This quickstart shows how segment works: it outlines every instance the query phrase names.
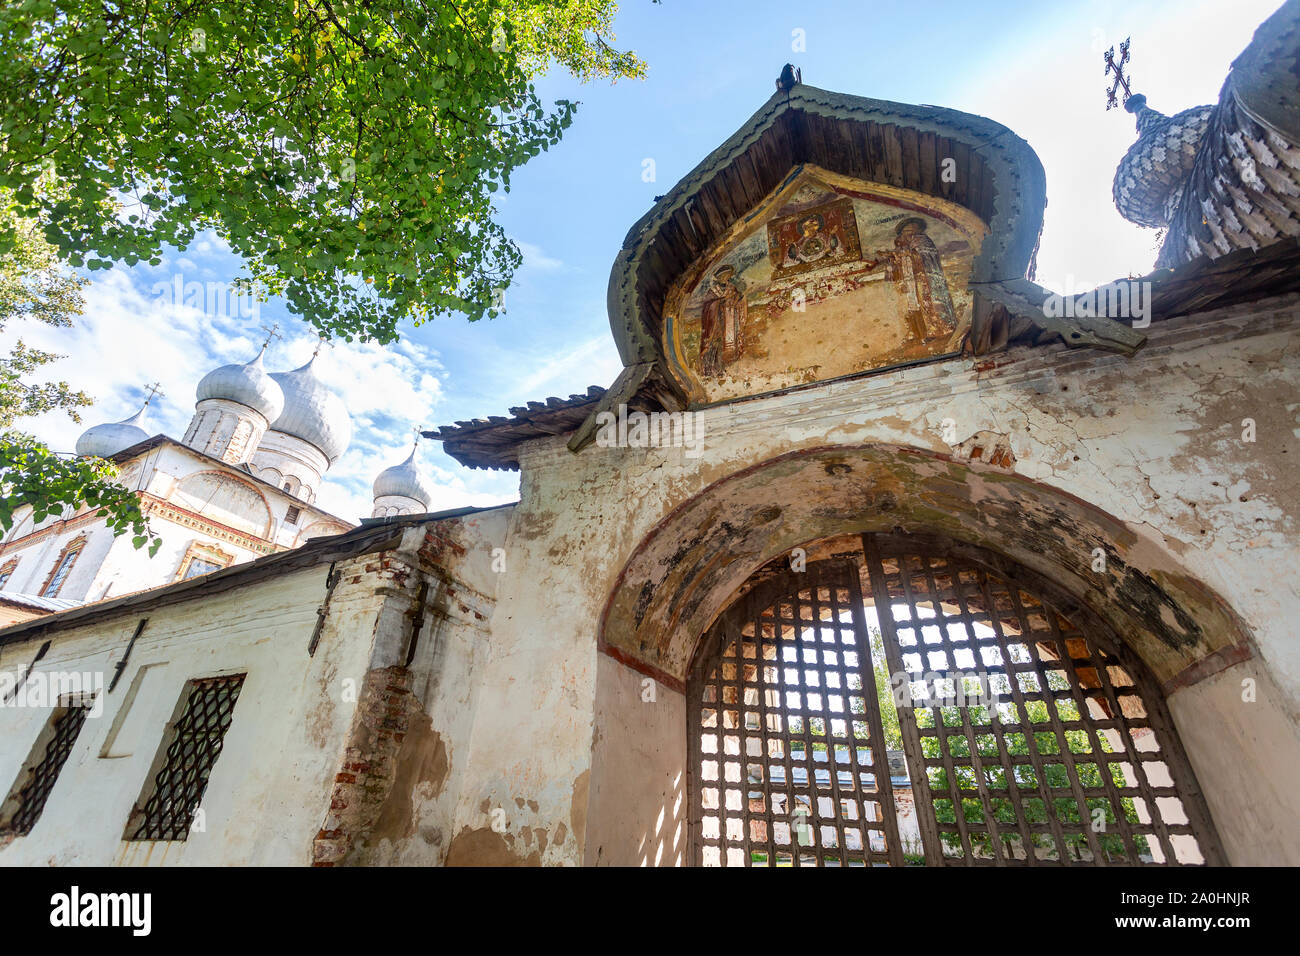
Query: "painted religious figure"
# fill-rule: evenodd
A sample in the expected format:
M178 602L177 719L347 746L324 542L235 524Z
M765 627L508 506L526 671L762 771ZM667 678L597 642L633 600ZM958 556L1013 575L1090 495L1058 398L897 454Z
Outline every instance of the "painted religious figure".
M957 319L938 249L926 232L927 222L919 217L910 217L901 221L896 228L895 248L877 253L876 263L885 263L890 278L895 281L905 303L905 317L912 335L917 341L926 342L949 337L957 327Z
M773 279L808 272L859 259L861 255L856 221L851 200L838 199L794 216L778 219L768 225L769 256L774 266Z
M692 401L715 402L932 358L955 351L970 323L973 299L967 281L987 228L972 212L947 200L880 183L871 183L809 166L789 178L748 215L737 221L678 276L664 297L662 334L666 358Z
M723 265L716 270L710 279L708 295L703 304L701 315L701 347L699 369L701 376L718 377L725 367L740 358L744 351L744 326L747 315L745 295L746 284L732 265Z

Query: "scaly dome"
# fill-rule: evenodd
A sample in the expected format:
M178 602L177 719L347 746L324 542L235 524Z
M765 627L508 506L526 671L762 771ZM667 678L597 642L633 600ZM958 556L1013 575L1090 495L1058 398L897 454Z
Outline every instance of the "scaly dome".
M1213 107L1208 105L1190 108L1172 116L1166 116L1147 106L1145 96L1136 93L1127 100L1125 108L1136 115L1139 137L1121 160L1117 168L1112 191L1116 207L1125 218L1142 226L1159 227L1167 225L1192 169L1198 148L1206 133Z
M77 456L107 458L150 437L149 433L143 428L144 412L148 405L147 401L136 414L120 422L99 424L88 429L77 440L75 449Z
M433 497L434 490L420 471L415 461L416 449L413 448L407 459L400 464L388 468L381 472L373 483L373 495L375 499L387 496L400 496L417 500L426 510Z
M269 430L280 432L303 440L320 450L332 465L340 457L350 442L352 426L349 414L341 399L318 379L313 370L315 355L309 362L298 369L270 374L284 394L284 405L282 413L273 419Z
M275 420L285 408L286 400L279 384L263 369L262 358L265 351L265 345L256 358L247 364L230 364L211 371L199 382L196 400L217 399L232 401L254 410L264 416L268 422Z

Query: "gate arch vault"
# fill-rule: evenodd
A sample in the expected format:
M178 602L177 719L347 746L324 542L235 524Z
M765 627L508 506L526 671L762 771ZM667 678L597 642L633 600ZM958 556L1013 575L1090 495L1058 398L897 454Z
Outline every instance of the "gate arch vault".
M1244 837L1233 815L1242 811L1241 775L1220 762L1227 738L1272 728L1273 714L1238 708L1200 721L1199 706L1214 677L1226 671L1264 674L1243 621L1213 590L1189 573L1153 531L1128 525L1097 507L1037 481L911 447L877 444L815 448L791 452L725 476L675 508L640 541L614 581L601 616L597 642L604 656L683 695L673 745L658 724L645 744L666 761L661 789L670 808L676 804L670 792L689 783L689 766L691 689L705 679L692 666L726 649L709 644L730 609L801 549L813 563L836 557L825 545L856 551L859 571L865 564L864 536L882 541L899 538L968 549L995 572L1032 583L1034 595L1049 595L1067 622L1101 636L1098 652L1117 656L1167 719L1170 701L1193 769L1204 787L1204 803L1189 789L1191 828L1211 820L1194 815L1207 804L1214 816L1228 815L1224 838L1230 858ZM612 795L609 825L592 845L620 846L616 820L643 813L648 833L656 830L661 798L647 791L643 802L632 776L602 784ZM973 832L982 843L984 831L935 818L933 828L967 851ZM608 706L633 728L642 725L635 705L623 712L618 685L608 684ZM595 749L593 773L622 764L602 736ZM1083 806L1096 797L1114 803L1105 781L1089 776ZM861 576L857 584L869 617L875 602L873 582ZM1096 854L1087 834L1062 830L1072 854L1076 844ZM1222 860L1218 840L1211 837L1198 849L1208 863ZM1034 640L1038 663L1051 671L1050 640ZM1160 834L1142 834L1173 863ZM916 726L916 739L939 739L928 727ZM702 833L703 819L683 819L683 825ZM1093 571L1096 554L1105 555L1105 573ZM943 759L943 754L920 753L919 760ZM1042 835L1060 849L1055 830ZM979 791L956 800L984 800ZM974 863L990 861L970 850ZM917 769L929 780L930 764ZM1181 753L1175 732L1170 747ZM1140 793L1119 793L1121 802Z
M877 865L1214 864L1225 862L1219 840L1158 685L1136 655L1115 639L1101 619L1039 576L980 548L936 536L876 533L821 542L812 562L778 560L758 572L737 600L718 617L699 645L687 679L688 815L692 860L701 865L853 866ZM895 777L889 747L901 749L911 780ZM919 833L909 842L899 819L914 806ZM900 779L908 797L894 793Z
M934 533L990 549L1043 576L1098 614L1124 644L1133 649L1167 691L1254 656L1247 627L1208 586L1189 575L1164 547L1099 508L1042 483L982 465L903 446L876 444L807 449L774 458L722 478L674 510L645 537L622 569L603 610L598 640L604 651L681 690L699 638L757 568L795 548L846 533L901 531ZM1105 573L1093 571L1099 553L1105 557Z

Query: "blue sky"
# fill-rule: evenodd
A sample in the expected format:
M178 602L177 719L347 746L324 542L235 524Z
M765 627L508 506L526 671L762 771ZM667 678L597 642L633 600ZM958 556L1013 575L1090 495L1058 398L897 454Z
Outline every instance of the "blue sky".
M526 262L506 296L506 315L472 324L454 317L411 328L397 347L341 345L324 352L317 369L344 397L353 413L357 437L331 473L318 503L347 519L369 514L369 486L377 471L404 458L413 428L506 412L508 407L611 383L620 367L604 308L609 269L628 229L672 185L742 124L768 98L782 63L800 65L805 83L832 90L910 103L929 103L988 116L1008 126L1034 146L1047 172L1048 204L1038 277L1047 287L1078 289L1151 269L1156 235L1121 220L1109 199L1115 164L1134 138L1132 116L1105 108L1102 50L1131 34L1133 88L1166 114L1216 100L1230 63L1280 0L929 3L856 0L810 4L720 0L623 0L616 24L619 47L635 49L650 65L646 81L580 85L558 69L537 81L542 100L581 100L576 120L560 144L522 169L498 204L501 223L523 248ZM193 411L194 388L206 370L256 354L262 322L279 321L286 335L267 354L270 369L294 368L309 357L315 337L276 300L261 305L258 320L177 305L155 290L182 281L229 282L240 263L209 236L153 268L143 266L93 273L85 317L72 332L10 329L6 335L66 354L53 373L90 392L98 401L81 426L51 415L27 425L63 451L87 424L126 417L137 409L146 383L161 380L166 394L150 412L152 429L180 437ZM419 458L440 491L432 510L517 498L518 475L467 470L426 442ZM656 181L641 178L646 159L654 160ZM800 34L806 49L791 49Z

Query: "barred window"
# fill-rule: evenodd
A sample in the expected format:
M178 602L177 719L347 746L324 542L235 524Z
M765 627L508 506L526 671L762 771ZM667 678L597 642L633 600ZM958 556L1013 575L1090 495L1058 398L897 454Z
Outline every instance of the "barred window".
M163 745L162 765L146 786L128 823L126 839L180 841L187 839L195 811L199 808L212 770L222 749L225 735L231 723L234 707L246 675L240 674L191 681L187 684L184 708Z
M41 596L50 597L56 597L61 589L84 546L85 540L84 536L77 539L65 548L54 566L50 576L41 591Z
M54 785L84 724L90 704L77 704L57 709L39 738L4 808L8 818L3 829L22 835L29 834L42 813Z

